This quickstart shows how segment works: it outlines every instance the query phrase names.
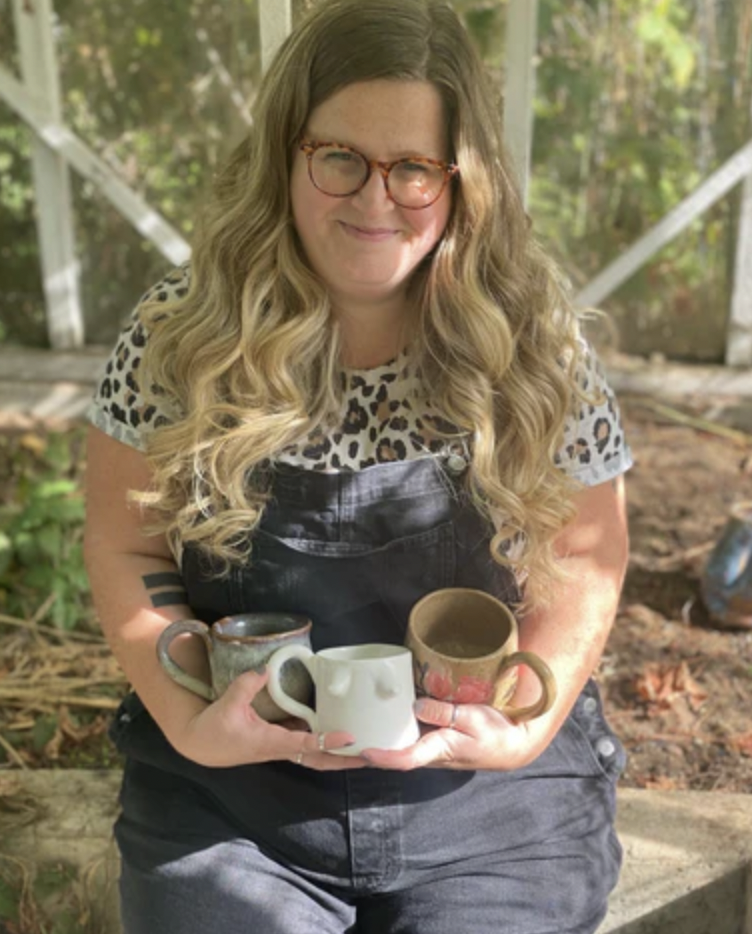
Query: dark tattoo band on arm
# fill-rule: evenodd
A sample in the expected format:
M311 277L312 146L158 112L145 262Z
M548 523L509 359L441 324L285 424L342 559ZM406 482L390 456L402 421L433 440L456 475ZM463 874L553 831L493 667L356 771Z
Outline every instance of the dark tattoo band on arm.
M187 595L185 590L180 591L168 592L160 592L151 596L152 605L156 608L174 605L183 605L187 603Z
M187 603L187 595L181 574L173 572L162 572L144 575L142 579L147 590L158 592L149 594L153 608L157 608L176 605L183 605ZM159 589L167 587L178 589L165 590Z
M181 574L174 572L162 572L144 575L142 579L147 589L152 589L164 586L172 586L183 587L183 580Z

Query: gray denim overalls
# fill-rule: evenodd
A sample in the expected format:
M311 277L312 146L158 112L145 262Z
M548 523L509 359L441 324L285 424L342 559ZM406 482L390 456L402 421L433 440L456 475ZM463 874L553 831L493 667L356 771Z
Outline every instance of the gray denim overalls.
M460 934L502 932L510 934L586 934L597 929L618 873L622 853L613 830L616 781L624 763L623 749L604 721L598 690L591 681L553 743L531 766L512 772L422 769L407 773L370 769L320 773L286 762L221 769L204 768L175 753L134 694L124 700L111 732L127 760L116 836L122 853L121 893L126 934L197 934L201 932L264 934ZM372 467L356 473L327 474L278 465L274 472L273 497L254 540L252 562L233 568L230 578L219 579L189 550L182 568L190 604L198 618L211 622L229 614L258 609L304 613L313 620L313 648L368 642L403 643L410 606L430 590L451 586L482 588L513 605L520 597L512 574L489 557L489 527L468 502L462 482L467 462L456 455Z

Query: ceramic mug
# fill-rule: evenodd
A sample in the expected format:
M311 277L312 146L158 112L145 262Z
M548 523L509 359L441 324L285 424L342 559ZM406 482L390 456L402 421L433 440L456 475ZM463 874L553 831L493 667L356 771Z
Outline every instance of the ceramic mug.
M180 620L169 625L160 635L157 646L158 658L166 673L180 685L210 701L217 700L237 676L247 671L263 671L269 658L278 650L285 646L310 647L311 621L301 615L269 612L254 612L225 617L210 626L198 620ZM207 653L211 674L211 685L185 672L170 655L169 646L175 638L185 634L195 635L202 639ZM311 693L311 681L303 665L292 663L281 672L279 678L289 695L300 701L308 700ZM275 703L266 688L262 688L251 703L259 716L270 722L277 722L288 718L288 714Z
M314 732L346 731L355 737L355 744L342 749L330 750L333 755L357 756L364 748L402 749L416 742L420 735L413 708L415 697L411 654L405 647L385 644L369 644L325 649L315 654L304 646L294 645L277 651L269 661L269 691L276 703L290 714L306 721ZM289 696L282 679L283 666L292 659L299 659L307 669L316 687L316 710Z
M409 618L406 645L412 652L417 693L452 703L479 703L492 705L514 721L526 721L541 715L551 708L556 696L555 679L548 665L536 654L517 650L518 642L517 622L511 609L484 591L461 588L448 588L429 593L414 605ZM541 694L536 703L523 707L512 707L509 703L517 684L517 666L525 664L540 680Z

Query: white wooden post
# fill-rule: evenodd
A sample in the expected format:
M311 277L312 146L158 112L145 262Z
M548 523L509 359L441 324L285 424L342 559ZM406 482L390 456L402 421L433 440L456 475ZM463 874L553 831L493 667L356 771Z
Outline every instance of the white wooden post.
M190 247L182 236L121 179L113 170L64 124L47 120L35 97L6 69L0 65L0 97L26 122L48 148L62 158L81 175L91 181L120 213L171 262L179 265L190 256Z
M727 336L725 361L728 366L752 366L752 170L746 175L743 183L734 277L734 283Z
M619 257L610 264L589 283L576 297L576 302L580 307L597 306L661 249L689 227L691 223L699 217L724 196L744 178L752 176L752 141L750 141L709 177L693 192ZM747 251L752 243L752 225L748 224ZM740 249L744 250L743 239L740 235ZM742 299L749 304L749 293ZM738 278L739 286L743 285L743 278ZM747 276L751 272L747 267ZM751 311L748 320L752 320Z
M65 159L47 146L35 135L32 140L32 175L36 201L36 216L46 308L48 335L52 348L61 349L81 346L84 341L84 329L79 290L79 267L75 250L75 234L69 170ZM57 62L52 31L52 9L50 0L35 0L31 3L14 0L13 6L22 80L35 97L49 120L56 123L61 121L61 104Z
M538 25L538 0L509 0L507 5L504 125L505 140L515 167L523 196L526 203L529 176L534 120L534 102L536 75L536 61Z
M262 59L262 70L266 72L279 47L292 30L292 0L259 0L259 11Z

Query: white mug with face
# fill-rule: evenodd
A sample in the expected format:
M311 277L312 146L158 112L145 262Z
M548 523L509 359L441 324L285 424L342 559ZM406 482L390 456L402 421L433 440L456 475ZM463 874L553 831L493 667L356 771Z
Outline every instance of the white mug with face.
M355 737L355 743L347 748L332 750L332 754L356 756L365 748L401 749L416 743L420 734L413 708L415 697L411 651L402 646L383 644L371 644L326 649L316 653L299 644L279 649L268 661L269 681L267 689L277 704L291 715L305 720L314 732L346 731ZM287 695L282 687L280 676L282 667L290 659L299 659L307 669L316 687L316 710Z

